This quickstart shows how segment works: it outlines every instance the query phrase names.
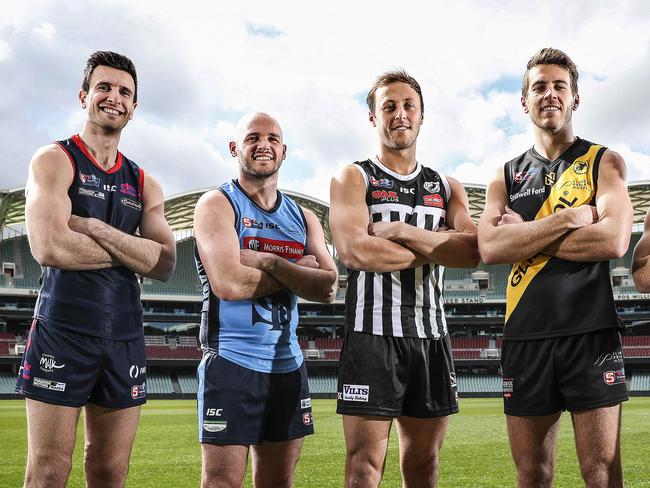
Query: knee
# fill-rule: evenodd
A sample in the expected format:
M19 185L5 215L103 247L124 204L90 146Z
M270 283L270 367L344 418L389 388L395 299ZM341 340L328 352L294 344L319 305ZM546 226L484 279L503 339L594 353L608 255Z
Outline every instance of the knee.
M243 483L243 476L239 476L231 470L218 468L208 468L203 465L201 477L201 488L240 488Z
M363 452L358 452L354 453L348 452L346 459L346 486L350 487L363 486L379 486L382 477L384 464L384 459L378 459Z
M65 487L72 467L72 463L70 457L53 454L38 454L31 456L28 462L25 477L25 487Z
M409 485L409 481L412 482L416 481L421 484L422 479L427 481L431 487L437 479L439 470L439 449L433 451L403 456L402 469L405 487Z
M586 486L590 488L602 488L622 486L622 470L619 463L602 459L593 459L581 466L581 473Z
M554 476L554 467L552 462L526 462L520 461L516 463L518 486L550 487Z
M87 481L89 486L123 486L125 482L128 471L128 459L101 459L87 453L84 460L84 469Z

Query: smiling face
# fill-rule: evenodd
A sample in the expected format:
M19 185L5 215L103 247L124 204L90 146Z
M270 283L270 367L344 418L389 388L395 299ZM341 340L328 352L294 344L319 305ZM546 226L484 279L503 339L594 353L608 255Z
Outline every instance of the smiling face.
M392 150L404 150L413 146L418 136L423 117L419 95L411 86L402 82L395 82L378 88L375 94L375 106L374 113L371 112L369 116L371 124L377 129L381 144Z
M229 146L232 156L238 158L240 166L240 172L241 176L259 180L266 179L276 174L286 156L286 147L282 141L282 133L278 122L267 114L257 113L246 117L239 122L237 128L237 140L230 142Z
M90 79L88 92L81 90L79 96L82 108L86 109L88 116L88 123L92 124L107 132L120 132L132 117L136 106L134 99L135 89L135 83L131 75L125 71L102 65L95 68Z
M550 64L540 64L530 69L528 73L528 89L525 95L521 99L522 106L525 112L529 114L534 125L540 129L554 134L567 129L571 131L572 112L577 109L579 102L579 95L572 91L569 71L560 65Z

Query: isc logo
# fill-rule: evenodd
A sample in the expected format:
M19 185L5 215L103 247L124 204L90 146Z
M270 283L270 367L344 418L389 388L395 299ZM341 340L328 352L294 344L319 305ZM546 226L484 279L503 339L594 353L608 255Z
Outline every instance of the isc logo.
M206 416L221 416L222 414L223 409L219 408L208 408L206 412Z

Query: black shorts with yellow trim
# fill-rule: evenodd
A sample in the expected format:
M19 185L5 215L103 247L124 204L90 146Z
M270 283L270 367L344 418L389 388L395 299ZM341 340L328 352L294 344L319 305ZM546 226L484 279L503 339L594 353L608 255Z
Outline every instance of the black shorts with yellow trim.
M501 360L504 410L507 415L522 416L534 416L549 415L565 410L572 412L616 405L628 399L627 387L620 334L617 329L607 329L581 334L529 341L503 340Z

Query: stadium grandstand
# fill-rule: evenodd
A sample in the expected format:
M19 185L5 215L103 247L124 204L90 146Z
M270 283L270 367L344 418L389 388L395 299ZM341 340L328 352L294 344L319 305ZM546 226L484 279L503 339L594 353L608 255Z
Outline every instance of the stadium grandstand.
M201 300L201 289L194 265L192 219L195 204L206 189L173 196L166 200L165 214L176 236L178 258L175 273L168 282L163 283L145 278L141 280L146 345L148 358L148 392L152 398L192 398L197 391L196 368L201 356L198 340ZM500 396L499 361L505 309L505 289L510 267L505 265L487 266L481 263L477 269L447 269L445 278L446 308L460 396ZM0 224L2 228L0 251L2 270L0 277L0 398L15 397L13 390L39 287L40 267L31 255L24 224L24 188L0 192ZM634 225L629 249L624 257L611 263L610 273L619 316L627 326L622 335L629 390L632 395L650 395L650 294L639 294L634 287L630 272L632 251L642 232L644 216L650 204L650 182L639 182L627 185L634 207ZM343 325L346 270L339 262L339 290L334 304L301 302L298 334L310 376L310 389L314 397L334 397ZM328 219L328 204L303 194L287 191L300 204L314 211L322 222L329 250L336 260ZM472 219L477 221L483 209L486 187L479 185L466 185Z

